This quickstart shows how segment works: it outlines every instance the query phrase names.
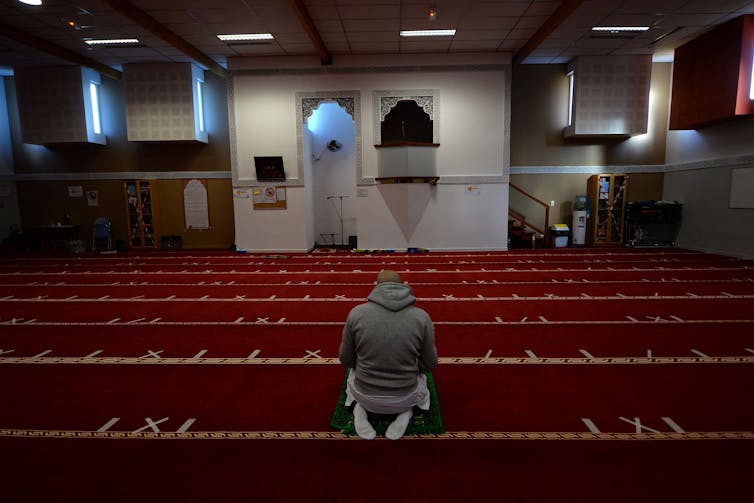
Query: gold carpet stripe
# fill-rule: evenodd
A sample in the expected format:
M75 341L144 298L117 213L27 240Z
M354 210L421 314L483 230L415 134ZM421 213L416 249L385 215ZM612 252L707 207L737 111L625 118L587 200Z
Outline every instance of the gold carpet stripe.
M337 358L298 357L294 358L266 357L245 358L241 357L195 358L119 357L61 357L45 356L43 357L0 357L0 364L35 364L120 365L341 365ZM692 357L678 356L676 357L605 357L583 358L541 358L517 357L439 357L440 364L519 365L608 365L697 364L754 364L754 356Z
M225 303L284 303L341 302L348 303L364 301L363 297L302 297L290 298L276 297L272 299L265 297L250 298L242 297L193 297L189 298L169 297L162 298L126 297L96 297L54 298L32 297L27 298L14 296L0 298L0 302L11 303L164 303L220 302ZM754 294L704 295L612 295L604 296L590 295L586 296L582 295L565 296L550 295L534 296L516 296L498 297L494 296L476 297L422 297L420 302L471 302L478 303L482 302L571 301L624 301L647 300L657 301L670 300L689 300L693 301L714 300L731 300L754 299Z
M155 321L134 320L102 321L40 321L36 319L26 320L22 317L8 320L0 320L0 325L11 326L105 326L211 326L263 326L267 327L306 326L337 326L342 328L344 321L255 321L251 320L239 321L167 321L163 320ZM441 325L520 326L584 325L644 325L703 324L718 324L722 323L745 324L754 323L754 319L685 319L681 320L667 319L659 319L639 320L635 319L617 320L551 320L546 321L536 320L510 321L434 321L434 325Z
M212 440L359 440L358 437L345 435L339 432L321 431L213 431L179 432L149 432L58 430L0 429L0 438L91 439ZM403 437L407 440L419 440L423 439L442 440L501 440L620 441L717 440L754 440L754 431L667 432L620 433L614 432L593 433L589 432L521 432L459 431L440 434L429 434Z
M621 263L611 262L596 263L594 267L565 268L537 268L536 265L549 265L553 263L541 261L534 263L512 263L508 268L484 268L490 263L461 264L456 262L457 269L438 269L426 267L434 265L447 266L449 263L423 263L407 264L403 269L393 262L358 264L312 264L311 267L323 267L319 270L235 270L203 269L193 266L186 266L194 270L187 269L178 271L113 270L99 271L86 270L80 271L22 271L0 272L0 276L85 276L89 275L126 276L130 277L148 275L187 275L232 274L236 277L247 275L267 276L304 275L310 277L318 275L352 275L357 274L374 276L381 270L379 266L389 265L395 267L397 272L415 275L424 274L446 274L450 275L484 273L503 273L507 274L528 273L599 273L608 272L613 273L628 272L632 273L645 272L717 272L752 271L752 266L692 267L684 267L676 263L674 267L621 267ZM326 265L338 265L342 267L351 267L355 265L371 267L376 269L350 270L326 270ZM85 266L93 269L99 267L103 269L114 266L94 264ZM235 264L231 267L256 267L261 264ZM271 268L287 265L286 264L264 264L263 267ZM463 268L472 265L478 267L473 269ZM297 268L305 265L296 263ZM158 265L150 265L147 267L158 267ZM137 265L130 263L129 268ZM79 264L75 267L85 267Z

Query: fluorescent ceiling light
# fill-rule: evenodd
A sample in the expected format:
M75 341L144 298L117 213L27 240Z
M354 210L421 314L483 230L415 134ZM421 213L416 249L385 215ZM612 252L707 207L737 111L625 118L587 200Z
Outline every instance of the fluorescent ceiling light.
M97 45L127 45L140 44L140 40L133 38L129 39L87 39L83 41L90 46Z
M592 31L602 31L614 33L621 32L643 32L649 30L649 26L596 26L592 28Z
M223 41L243 41L266 40L271 40L274 38L272 34L268 33L254 33L252 34L229 34L217 35L218 38Z
M455 29L441 30L404 30L400 31L400 36L405 37L412 37L435 36L451 36L455 35L456 31Z
M19 0L20 2L25 4L34 6L38 6L42 4L42 0Z

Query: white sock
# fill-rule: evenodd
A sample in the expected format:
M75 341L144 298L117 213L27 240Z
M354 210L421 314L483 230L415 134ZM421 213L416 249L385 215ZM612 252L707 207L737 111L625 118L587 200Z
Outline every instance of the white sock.
M373 440L376 436L376 432L369 422L366 410L358 403L356 403L353 413L354 421L354 425L356 432L362 439L369 440Z
M413 410L410 409L399 414L393 422L388 427L385 434L386 437L391 440L398 440L403 436L408 425L413 415Z

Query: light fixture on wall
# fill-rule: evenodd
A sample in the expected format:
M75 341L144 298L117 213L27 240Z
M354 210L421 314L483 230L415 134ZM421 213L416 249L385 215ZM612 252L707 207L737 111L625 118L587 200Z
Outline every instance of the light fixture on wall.
M431 21L435 21L437 17L437 9L434 5L429 7L428 12L428 20Z

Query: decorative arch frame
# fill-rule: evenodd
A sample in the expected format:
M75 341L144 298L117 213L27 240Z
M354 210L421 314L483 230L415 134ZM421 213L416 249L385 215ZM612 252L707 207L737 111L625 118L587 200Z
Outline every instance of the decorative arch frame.
M374 113L374 126L375 144L379 146L382 142L381 135L381 124L385 117L399 101L407 100L416 102L429 116L433 123L433 143L440 144L439 123L440 116L439 103L439 89L431 89L429 90L381 90L373 91Z
M335 91L295 92L296 108L296 122L297 142L298 174L300 180L304 179L303 131L304 123L323 102L334 102L344 109L354 120L356 177L358 181L362 179L362 150L361 127L361 108L360 91Z

